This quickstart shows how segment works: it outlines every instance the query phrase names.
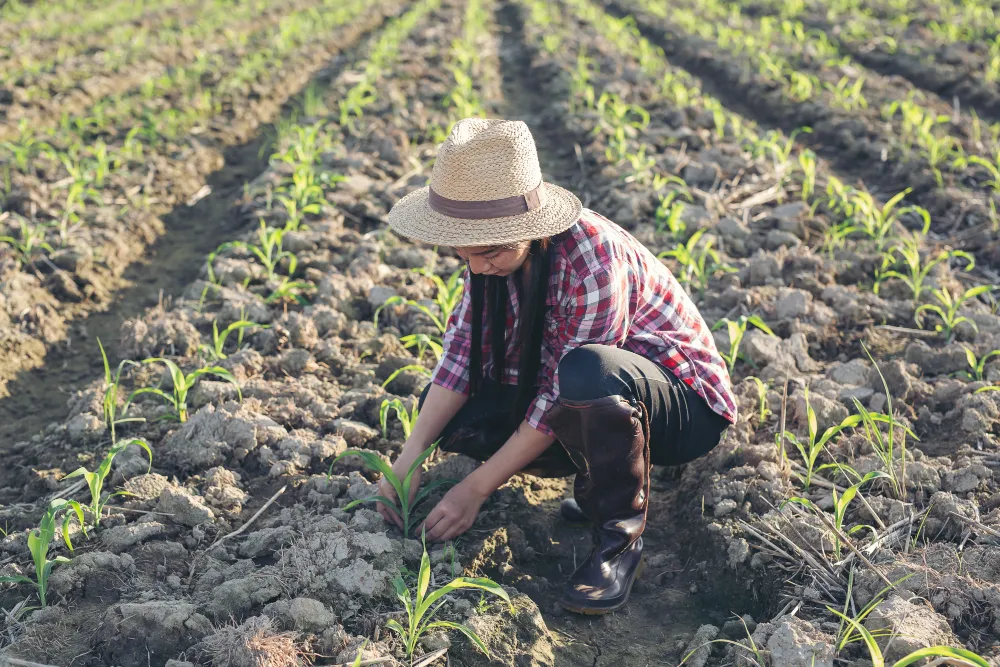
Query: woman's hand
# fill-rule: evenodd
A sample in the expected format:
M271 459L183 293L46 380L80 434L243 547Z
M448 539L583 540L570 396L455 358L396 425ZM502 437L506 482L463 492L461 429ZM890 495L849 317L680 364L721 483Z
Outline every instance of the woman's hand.
M488 494L484 494L467 478L450 489L434 508L420 528L427 531L426 537L433 541L447 541L463 533L471 527L477 518L480 509Z
M404 449L392 467L393 472L400 481L405 479L416 457L410 457ZM376 508L386 521L394 524L402 530L404 526L401 518L396 511L381 502L376 502ZM378 494L398 503L397 494L391 483L383 475L378 484ZM412 503L419 490L422 476L422 468L417 468L412 475L408 501Z

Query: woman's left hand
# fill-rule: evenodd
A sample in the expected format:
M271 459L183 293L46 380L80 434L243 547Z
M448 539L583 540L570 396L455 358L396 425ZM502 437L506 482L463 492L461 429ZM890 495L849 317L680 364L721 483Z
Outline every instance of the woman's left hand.
M450 540L463 533L471 527L477 518L480 509L487 496L475 488L468 477L451 488L432 510L420 528L426 531L426 537L433 541L445 541Z

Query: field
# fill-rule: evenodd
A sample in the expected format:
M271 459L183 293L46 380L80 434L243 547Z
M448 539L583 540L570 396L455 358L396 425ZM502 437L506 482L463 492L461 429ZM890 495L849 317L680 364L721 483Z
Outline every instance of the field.
M344 0L49 0L0 6L0 642L0 664L70 667L362 665L804 667L1000 664L1000 294L1000 33L992 4L984 0ZM557 507L573 486L566 481L517 476L488 500L474 528L449 545L427 545L432 590L460 576L490 578L511 600L474 588L449 592L434 618L471 627L487 648L442 625L409 647L392 626L409 620L393 582L417 589L424 550L365 505L346 507L375 493L373 462L390 461L401 447L459 289L462 263L450 249L417 246L390 233L384 219L395 200L426 183L436 148L457 119L474 115L523 119L535 135L545 176L631 232L670 266L714 328L740 400L740 418L713 453L684 467L654 469L644 575L623 612L593 619L560 612L560 585L589 548L589 532L560 521ZM474 464L465 457L434 454L425 480L461 478Z

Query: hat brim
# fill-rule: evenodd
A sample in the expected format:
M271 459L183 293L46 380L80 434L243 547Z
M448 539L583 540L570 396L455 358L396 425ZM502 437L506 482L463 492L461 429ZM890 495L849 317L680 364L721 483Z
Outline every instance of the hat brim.
M433 210L429 203L429 187L424 187L407 194L393 206L388 217L389 226L400 235L430 244L458 247L493 245L543 238L558 234L570 228L580 217L583 205L574 194L563 188L546 182L544 186L546 194L544 205L536 210L515 216L474 220L450 217Z

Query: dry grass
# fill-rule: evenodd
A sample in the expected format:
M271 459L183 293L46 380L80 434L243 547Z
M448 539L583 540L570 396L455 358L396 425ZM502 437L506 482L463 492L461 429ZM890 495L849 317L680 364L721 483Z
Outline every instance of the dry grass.
M290 632L277 632L271 619L259 616L248 619L245 623L224 626L203 641L202 646L214 667L298 667L309 662L297 647L295 641L298 633Z

